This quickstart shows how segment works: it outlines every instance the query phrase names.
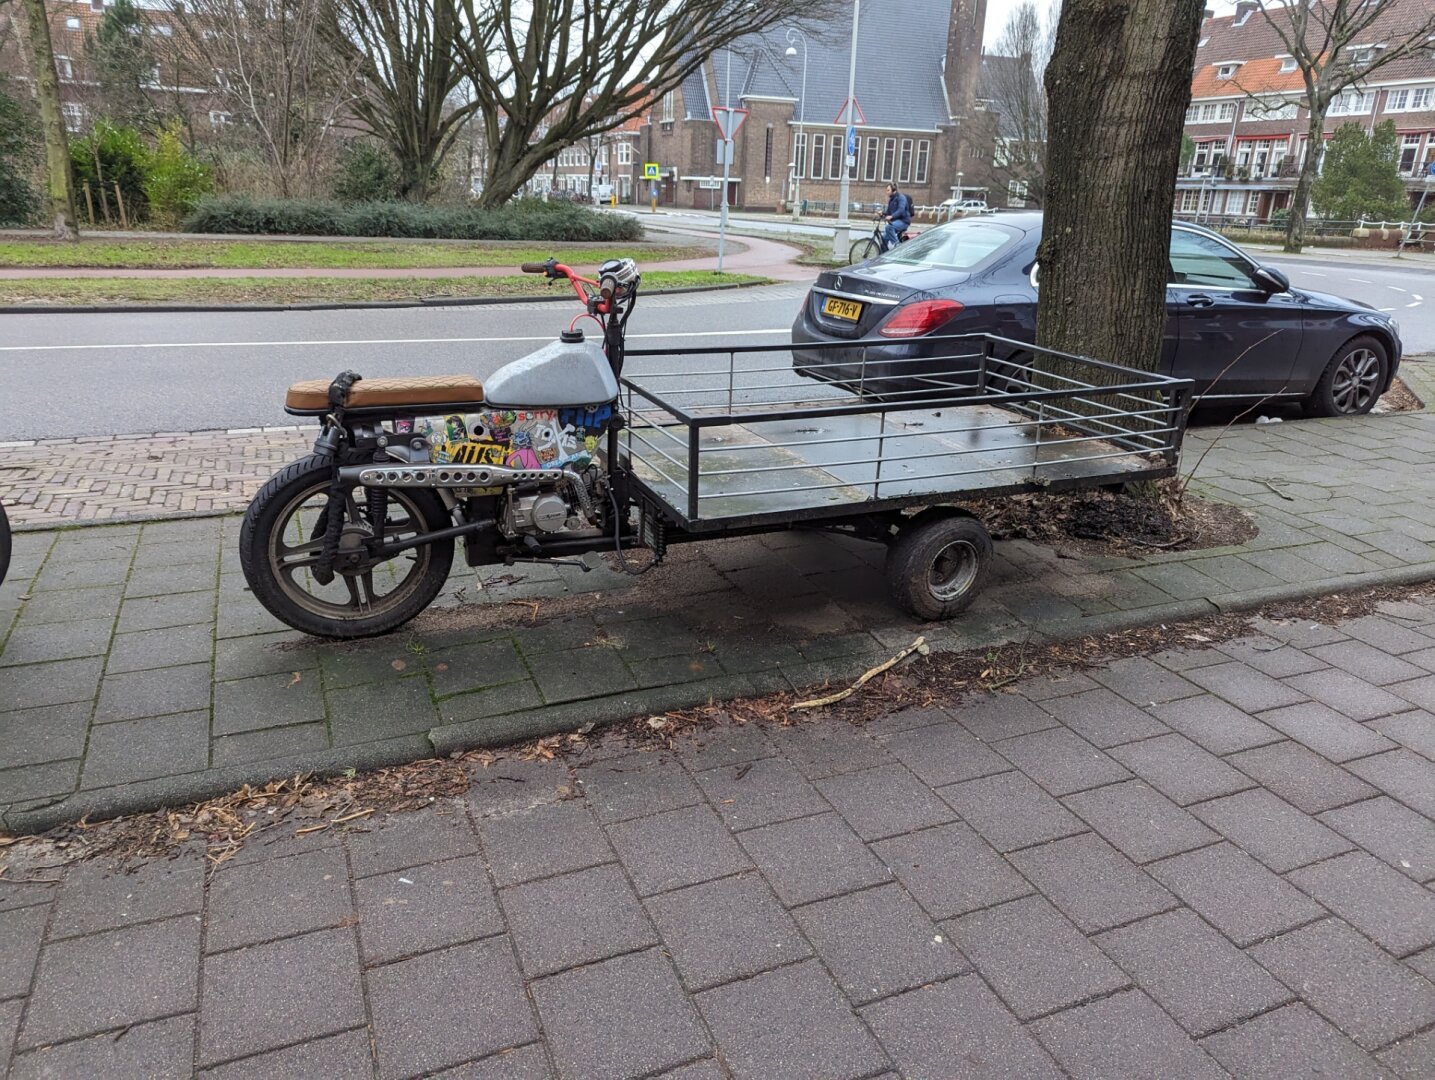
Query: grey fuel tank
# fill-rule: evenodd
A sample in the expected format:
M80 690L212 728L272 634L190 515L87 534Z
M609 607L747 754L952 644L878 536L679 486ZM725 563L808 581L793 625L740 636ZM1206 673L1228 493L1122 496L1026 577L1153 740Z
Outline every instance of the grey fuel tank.
M484 397L486 405L509 408L555 408L595 405L613 401L618 395L618 385L600 345L595 341L586 340L581 331L566 331L555 341L522 358L505 365L484 381Z

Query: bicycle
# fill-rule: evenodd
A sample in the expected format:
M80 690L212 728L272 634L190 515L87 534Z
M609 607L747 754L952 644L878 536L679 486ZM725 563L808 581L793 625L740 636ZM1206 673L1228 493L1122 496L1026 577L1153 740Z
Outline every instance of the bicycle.
M888 251L883 234L885 223L881 215L875 215L872 235L853 243L849 252L850 264L864 262ZM898 243L905 242L911 238L910 230L904 230L899 236Z

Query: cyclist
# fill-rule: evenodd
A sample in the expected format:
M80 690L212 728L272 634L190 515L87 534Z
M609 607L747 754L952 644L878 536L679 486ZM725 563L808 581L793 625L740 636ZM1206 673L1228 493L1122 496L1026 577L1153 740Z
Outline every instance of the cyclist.
M887 223L883 233L884 251L889 250L897 245L900 241L901 234L909 228L913 211L913 205L910 197L899 191L896 183L887 183L888 203L883 218Z

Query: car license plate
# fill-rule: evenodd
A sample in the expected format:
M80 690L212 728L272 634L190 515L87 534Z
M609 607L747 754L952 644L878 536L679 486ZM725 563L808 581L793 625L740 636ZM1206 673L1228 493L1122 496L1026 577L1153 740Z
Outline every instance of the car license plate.
M855 322L859 320L862 310L862 303L845 300L834 297L830 297L825 300L822 310L824 314L842 320Z

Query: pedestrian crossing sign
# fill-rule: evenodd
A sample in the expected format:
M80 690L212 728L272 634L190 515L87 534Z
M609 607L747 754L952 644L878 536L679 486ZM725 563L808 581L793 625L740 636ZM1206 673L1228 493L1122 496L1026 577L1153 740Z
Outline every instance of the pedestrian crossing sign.
M660 178L660 167L658 163L650 162L644 164L643 179L656 180Z

